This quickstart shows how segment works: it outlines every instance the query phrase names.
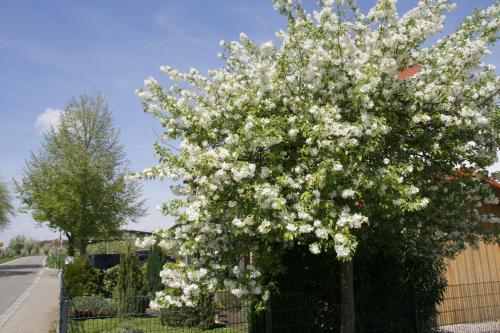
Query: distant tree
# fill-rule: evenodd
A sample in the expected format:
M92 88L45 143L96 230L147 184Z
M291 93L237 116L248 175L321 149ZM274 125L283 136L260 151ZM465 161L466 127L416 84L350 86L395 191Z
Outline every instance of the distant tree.
M15 212L11 203L11 199L7 188L7 186L0 178L0 231L2 231L9 223L9 218L8 220L9 215L13 214Z
M25 244L27 240L25 236L19 235L17 235L9 241L9 245L8 246L15 254L20 255L25 247Z
M33 239L29 238L28 237L24 243L24 250L26 251L27 255L31 255L31 253L35 246L35 241Z
M49 253L49 251L52 246L53 245L49 242L45 242L43 245L43 253L46 255L50 254Z
M40 242L35 240L31 238L27 238L25 242L24 247L28 255L36 255L39 253L40 247Z
M31 211L33 217L37 222L46 224L52 229L64 231L69 241L69 255L74 255L74 247L78 246L81 255L86 255L88 242L97 237L101 239L116 235L125 223L144 215L143 201L139 200L140 190L136 183L126 181L124 177L127 172L124 148L119 142L119 131L114 128L108 102L100 93L92 95L83 95L70 101L61 115L59 128L51 130L44 135L42 147L38 153L32 153L26 164L22 180L16 184L19 197L25 211Z

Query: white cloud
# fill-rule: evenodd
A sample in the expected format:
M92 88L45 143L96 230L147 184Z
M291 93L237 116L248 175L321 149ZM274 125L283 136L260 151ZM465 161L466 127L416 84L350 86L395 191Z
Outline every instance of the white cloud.
M57 129L59 125L61 111L63 110L57 109L48 108L45 112L41 113L36 119L34 125L34 126L40 135L46 132L51 128Z

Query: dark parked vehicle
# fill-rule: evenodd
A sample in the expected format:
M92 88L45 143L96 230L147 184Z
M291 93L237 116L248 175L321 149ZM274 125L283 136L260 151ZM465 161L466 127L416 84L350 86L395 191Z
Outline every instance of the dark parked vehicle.
M143 250L138 250L136 251L136 255L141 263L147 261L149 254L149 250L145 249L141 249Z
M121 254L96 254L94 255L90 255L90 262L94 268L104 270L106 270L119 264L120 262ZM148 258L149 254L149 250L137 250L136 254L140 262L146 262ZM175 258L171 257L167 257L167 262L176 262Z
M120 263L120 259L121 255L119 254L97 254L93 255L90 255L90 262L94 268L105 270L117 265Z

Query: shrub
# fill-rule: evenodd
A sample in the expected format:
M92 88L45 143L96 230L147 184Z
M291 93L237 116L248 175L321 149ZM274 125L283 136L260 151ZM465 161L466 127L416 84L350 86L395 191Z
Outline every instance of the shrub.
M213 329L215 326L214 317L215 319L215 308L212 294L202 294L199 299L198 303L196 307L186 307L162 309L160 317L162 325L176 327L196 327L202 329Z
M113 267L103 271L102 275L101 291L104 296L108 297L112 297L114 294L118 281L119 270L119 266L115 266Z
M125 253L128 246L135 242L131 239L125 239L127 240L122 240L108 241L100 242L89 244L87 251L88 255L99 254L121 254Z
M440 258L432 259L428 256L419 255L424 251L423 245L416 254L406 250L404 240L399 241L398 235L390 236L384 234L371 237L358 246L354 262L355 273L354 284L356 303L356 331L363 332L376 328L383 333L400 332L412 332L413 328L431 322L436 314L436 304L440 303L446 282L443 278L445 266ZM279 291L272 292L270 311L273 323L279 326L287 324L283 330L272 330L287 333L300 332L304 324L313 327L315 333L340 331L340 305L339 290L340 286L339 265L334 253L324 252L315 256L305 247L296 246L286 249L282 262L284 269L282 275L274 277ZM252 312L250 320L250 333L265 331L265 312ZM304 311L303 304L310 304L309 308L314 311ZM301 295L295 298L289 295ZM300 312L300 316L293 315Z
M121 314L139 314L144 313L150 300L146 297L146 291L143 274L138 259L132 246L129 246L125 254L122 255L118 271L118 279L116 289L116 295L120 301L120 305L119 309Z
M99 272L93 268L87 258L81 257L69 264L63 269L64 277L64 281L68 297L87 296L97 294L99 290Z
M72 299L70 310L70 316L73 318L102 317L109 317L116 316L117 312L117 305L115 300L106 298L100 295L94 295L90 296L79 296Z

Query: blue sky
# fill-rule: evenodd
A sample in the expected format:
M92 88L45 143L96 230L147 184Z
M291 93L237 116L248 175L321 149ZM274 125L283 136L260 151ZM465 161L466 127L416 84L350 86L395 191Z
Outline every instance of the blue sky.
M244 32L255 41L264 42L274 38L274 31L284 27L285 19L272 9L271 0L236 0L132 1L128 0L52 1L2 1L0 11L0 175L7 181L21 176L25 158L39 148L41 128L51 120L52 110L62 109L70 97L99 90L108 98L112 108L116 126L122 129L121 137L133 170L141 170L157 163L151 146L160 132L159 121L143 113L138 99L134 94L135 89L142 87L144 79L151 75L168 84L159 71L160 65L169 65L180 70L196 67L203 72L222 65L216 56L220 39L236 40L240 32ZM172 221L156 212L155 206L171 198L168 182L144 182L144 197L147 201L149 215L130 228L145 230L168 226ZM22 234L38 239L46 239L56 237L48 229L37 227L29 215L19 213L13 217L9 228L0 233L0 241L6 242L15 235ZM471 14L474 8L484 8L494 3L494 0L457 0L458 9L449 15L445 28L447 32L454 30L465 16ZM400 14L416 4L416 0L400 0L398 6ZM366 13L375 0L357 0ZM489 61L498 66L498 45ZM315 1L304 0L305 6L313 8Z

